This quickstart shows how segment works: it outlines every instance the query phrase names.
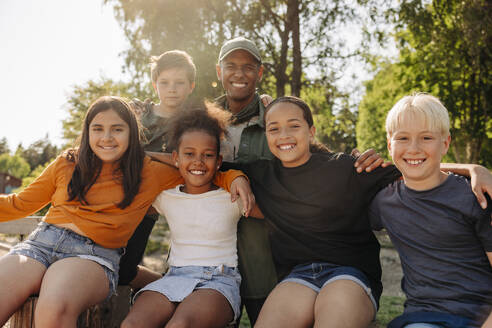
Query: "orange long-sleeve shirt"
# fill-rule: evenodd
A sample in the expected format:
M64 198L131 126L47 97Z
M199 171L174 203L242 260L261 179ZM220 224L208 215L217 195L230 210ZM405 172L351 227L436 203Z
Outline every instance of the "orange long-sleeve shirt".
M0 196L0 221L6 221L21 218L31 214L51 203L51 207L43 220L48 223L55 224L72 223L91 239L102 246L109 248L115 248L124 247L157 195L162 191L174 187L185 182L177 170L168 165L153 161L145 157L142 173L142 180L139 191L129 206L123 209L118 208L117 204L123 199L124 194L121 186L113 174L113 166L109 164L103 164L101 174L86 195L87 205L83 205L79 200L68 201L67 187L76 164L69 161L62 154L45 169L40 176L20 193ZM228 190L231 182L243 173L231 170L224 173L218 172L214 181L215 184Z

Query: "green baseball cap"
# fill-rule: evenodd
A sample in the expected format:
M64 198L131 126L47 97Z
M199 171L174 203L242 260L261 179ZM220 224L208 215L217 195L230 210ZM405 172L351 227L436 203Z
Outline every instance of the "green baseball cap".
M238 37L233 39L226 41L222 46L220 50L219 57L219 63L228 55L232 52L236 50L244 50L248 52L256 59L261 63L262 62L261 58L260 53L254 42L250 40L243 37Z

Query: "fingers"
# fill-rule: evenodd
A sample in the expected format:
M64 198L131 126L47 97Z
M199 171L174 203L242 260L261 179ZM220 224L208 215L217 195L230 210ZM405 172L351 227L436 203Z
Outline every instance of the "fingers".
M244 216L249 216L255 204L255 199L254 195L251 190L249 183L244 177L239 177L234 180L232 185L230 189L231 197L231 201L234 202L239 198L242 200Z
M487 201L485 196L481 188L473 188L472 186L472 190L476 197L482 208L485 209L487 208Z
M387 167L393 164L391 161L386 161L382 163L381 166L381 167L385 168L383 167Z
M353 150L352 148L351 155L355 157L359 157L361 155L359 150L356 148L354 148Z
M260 96L260 98L264 106L267 107L273 100L273 99L270 95L266 94L264 94Z
M253 194L251 194L246 201L243 202L243 216L248 217L251 213L252 210L255 204L255 199Z
M370 172L380 166L384 163L384 160L380 157L379 157L373 161L372 164L371 164L367 167L365 169L366 172ZM380 156L378 155L377 155L375 156ZM371 158L372 157L368 158L371 159Z
M361 172L374 161L374 156L373 159L369 162L367 162L366 161L368 159L375 155L376 155L376 159L380 157L376 152L374 149L369 149L365 151L361 154L360 153L357 149L353 149L355 150L352 150L352 155L357 154L359 154L355 163L355 167L359 167L364 166L360 172ZM364 162L366 163L363 165Z
M372 149L365 152L361 155L359 157L354 165L357 167L357 172L361 173L365 170L366 172L370 172L384 163L384 161L378 153L377 153Z

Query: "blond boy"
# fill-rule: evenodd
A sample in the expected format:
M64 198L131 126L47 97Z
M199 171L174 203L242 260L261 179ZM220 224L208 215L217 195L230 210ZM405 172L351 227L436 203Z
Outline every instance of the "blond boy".
M370 208L371 222L375 230L386 229L400 256L403 270L402 288L407 298L403 315L394 319L388 327L480 327L492 311L492 228L490 224L491 205L485 210L480 207L468 181L463 177L442 172L440 166L442 158L448 150L451 141L448 112L438 99L430 95L421 93L400 99L388 113L386 124L388 149L396 165L403 175L403 181L396 182L382 190L374 199Z

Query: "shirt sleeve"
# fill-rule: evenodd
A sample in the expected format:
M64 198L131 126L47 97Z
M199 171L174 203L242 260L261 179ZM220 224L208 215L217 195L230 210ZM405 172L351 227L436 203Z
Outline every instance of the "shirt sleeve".
M180 184L184 184L184 180L177 169L169 165L155 161L151 161L155 171L156 177L159 181L160 187L160 191L173 188ZM230 192L230 186L233 180L241 176L245 177L247 180L247 176L242 172L238 170L229 170L224 172L220 171L217 172L213 182L216 185L225 189L226 191Z
M360 187L366 194L370 200L382 189L400 178L401 174L394 164L384 168L380 167L376 168L374 171L368 172L357 173L354 167L354 171L358 178Z
M159 186L159 192L165 190L173 188L180 184L184 184L184 180L177 169L170 165L156 161L149 161L153 172L158 182Z
M56 190L56 185L57 171L58 167L62 161L67 161L60 155L56 160L51 163L34 181L18 194L0 195L0 221L7 221L22 218L38 211L51 202L52 197Z
M241 171L237 170L229 170L225 172L217 171L217 172L214 179L214 184L225 189L226 191L230 192L230 187L233 181L234 180L239 177L244 177L248 179L246 175Z
M486 202L489 204L487 209L485 210L480 207L477 201L474 202L473 212L476 219L474 227L476 234L481 242L486 252L492 252L492 230L491 219L492 209L491 200L489 197Z
M378 199L382 191L380 191L380 192L373 200L370 205L368 209L368 216L371 226L372 229L378 231L382 230L384 228L381 220L379 208L379 204Z

